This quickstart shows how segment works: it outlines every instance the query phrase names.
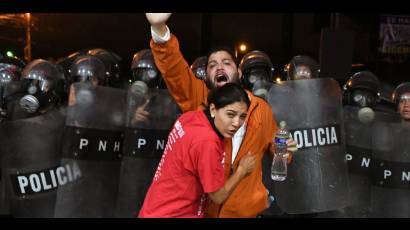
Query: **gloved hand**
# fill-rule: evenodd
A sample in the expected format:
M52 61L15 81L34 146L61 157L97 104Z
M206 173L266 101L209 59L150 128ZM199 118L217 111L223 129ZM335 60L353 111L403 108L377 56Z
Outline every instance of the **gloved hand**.
M134 114L134 115L131 120L131 124L132 126L136 126L137 124L144 123L148 123L150 114L147 110L146 112L146 106L147 106L149 102L149 98L145 103L137 108Z

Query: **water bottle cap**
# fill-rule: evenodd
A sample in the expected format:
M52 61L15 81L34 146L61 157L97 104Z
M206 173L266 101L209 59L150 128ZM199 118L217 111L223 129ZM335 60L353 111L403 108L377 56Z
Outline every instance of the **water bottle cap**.
M284 128L286 126L286 122L285 121L281 121L279 125L281 127L279 128Z

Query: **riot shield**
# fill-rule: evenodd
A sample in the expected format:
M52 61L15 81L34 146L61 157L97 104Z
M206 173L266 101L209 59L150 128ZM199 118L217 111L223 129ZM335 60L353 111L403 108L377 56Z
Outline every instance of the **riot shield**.
M410 218L410 143L409 139L410 133L410 127L404 123L378 122L374 125L373 136L373 157L371 167L371 217L389 217Z
M126 90L115 89L83 83L75 83L70 90L69 103L67 111L66 127L64 137L61 165L63 166L61 179L65 185L58 188L55 212L55 217L113 217L117 195L124 133L123 132L126 94Z
M12 215L10 213L9 201L6 197L6 193L4 179L3 180L2 175L3 173L1 167L0 170L0 217L4 217ZM1 166L1 161L0 164Z
M272 86L269 91L268 101L278 122L283 120L287 122L287 126L299 149L294 155L292 162L288 166L288 172L287 179L282 182L275 182L275 196L281 209L290 214L313 213L339 209L347 205L348 184L347 173L347 167L344 157L345 147L341 98L341 91L337 82L332 79L310 79L304 80L288 81Z
M0 155L2 159L2 182L4 191L3 198L4 206L9 208L8 214L13 217L34 218L49 218L54 216L54 211L57 188L61 185L56 182L56 171L59 167L61 156L61 144L63 135L65 118L65 110L61 110L54 109L43 115L30 118L4 122L0 127Z
M346 217L368 217L370 209L370 182L369 177L370 167L370 163L372 156L372 123L361 123L358 117L358 112L360 108L351 106L344 106L344 123L346 143L346 159L348 167L349 177L349 202L347 207L343 210Z
M4 180L4 176L2 159L4 154L4 150L0 150L0 216L5 216L10 214L9 206L9 202L6 197L6 192ZM1 120L0 123L0 144L4 144L2 140L4 139L4 135L1 131L2 129Z
M135 93L131 88L128 92L127 103L127 127L125 132L124 147L124 152L122 162L120 182L116 211L116 217L136 217L143 203L147 191L151 183L164 149L170 131L177 118L179 111L178 107L169 94L167 90L155 89L149 89L145 94ZM145 118L141 117L143 112L147 112Z
M261 213L260 216L268 218L273 217L279 217L285 214L278 206L275 194L275 185L272 181L271 176L271 172L272 160L274 159L267 154L264 154L263 158L262 159L262 181L265 187L268 191L269 195L268 199L270 203L270 206Z
M370 122L366 123L361 122L359 118L361 108L352 106L344 106L344 123L346 142L346 158L349 174L349 205L343 210L343 217L369 217L371 208L370 202L371 192L371 186L370 179L373 150L372 138L374 130L374 124L380 121L397 121L398 117L397 113L392 113L384 111L375 111L374 119Z
M28 118L34 115L26 112L20 105L20 98L24 96L27 86L26 87L27 82L23 81L14 81L16 82L11 82L4 86L0 89L2 92L0 106L1 104L0 113L0 123L3 121L8 121Z

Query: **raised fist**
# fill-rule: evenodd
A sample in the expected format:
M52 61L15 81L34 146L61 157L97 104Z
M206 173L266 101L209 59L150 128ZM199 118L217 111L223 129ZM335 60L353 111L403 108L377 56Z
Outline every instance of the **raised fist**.
M156 26L165 25L167 20L168 20L171 15L171 13L146 13L146 17L149 22L152 26Z

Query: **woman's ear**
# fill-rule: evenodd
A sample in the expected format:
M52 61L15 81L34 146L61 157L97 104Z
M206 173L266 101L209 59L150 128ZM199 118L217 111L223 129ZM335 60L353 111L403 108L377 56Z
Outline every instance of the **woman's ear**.
M209 111L211 115L212 118L215 118L216 110L216 108L214 104L212 102L210 105L210 111Z

